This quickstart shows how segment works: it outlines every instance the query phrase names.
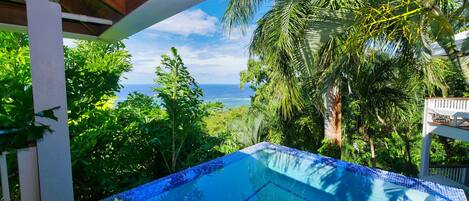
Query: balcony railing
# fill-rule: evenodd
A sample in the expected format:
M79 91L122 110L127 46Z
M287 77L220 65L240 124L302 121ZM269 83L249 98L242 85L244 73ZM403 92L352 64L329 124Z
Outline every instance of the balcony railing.
M433 134L465 142L469 142L469 98L429 98L425 100L425 105L423 117L423 135L421 156L420 175L421 178L425 178L432 175L441 175L449 178L453 180L460 180L466 173L467 169L462 169L443 167L435 167L431 170L429 166L430 158L431 134Z
M469 98L432 98L425 101L427 101L426 105L427 107L425 116L427 116L427 122L423 122L429 124L427 132L467 142L469 142Z
M469 165L451 165L453 166L444 165L434 166L436 165L429 166L430 154L430 143L431 139L430 134L434 134L465 142L469 142L469 98L431 98L426 99L425 106L423 126L423 139L421 165L421 178L443 183L447 185L456 186L466 189L469 183Z
M469 111L469 98L430 98L426 100L430 101L429 102L429 108L434 109L450 110L463 111Z
M0 154L0 174L1 178L2 196L4 201L10 201L10 194L8 176L8 172L6 156L7 158L7 152L5 152Z
M436 175L443 176L447 178L460 184L462 184L466 186L469 186L469 178L468 180L469 175L468 168L469 170L469 165L458 165L450 166L443 165L439 166L431 166L430 169L430 175L432 176Z
M440 124L448 126L456 127L464 129L469 129L469 98L434 98L430 99L427 99L428 103L427 108L428 106L428 111L432 116L432 120L430 123L436 124Z
M34 201L39 200L39 190L35 187L39 186L38 182L37 163L37 154L36 147L28 147L30 148L19 149L12 153L4 152L0 154L0 172L2 193L2 197L0 197L0 200L6 201L10 201L13 196L12 195L10 189L10 181L9 180L11 175L18 175L19 180L19 197L23 200L29 200ZM12 158L17 160L18 168L19 169L8 167L7 159L11 160ZM18 197L18 195L15 194L15 197Z

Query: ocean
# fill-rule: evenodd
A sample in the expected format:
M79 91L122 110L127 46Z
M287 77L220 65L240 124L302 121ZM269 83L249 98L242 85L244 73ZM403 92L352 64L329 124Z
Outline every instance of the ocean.
M246 86L242 89L240 89L239 85L233 84L199 84L205 95L201 98L206 102L222 102L226 108L230 108L242 106L248 106L250 103L250 98L255 92L248 86ZM133 92L139 92L149 96L155 95L155 92L151 89L156 86L152 84L132 84L128 85L123 85L123 87L117 95L118 97L118 103L126 100L127 95Z

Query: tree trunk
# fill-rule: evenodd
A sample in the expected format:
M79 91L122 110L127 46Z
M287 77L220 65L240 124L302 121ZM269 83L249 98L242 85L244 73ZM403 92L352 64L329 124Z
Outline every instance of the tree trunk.
M176 168L176 160L177 162L176 153L176 123L175 114L173 110L172 115L172 157L171 172L175 172ZM173 106L175 105L174 103Z
M460 65L461 65L460 67L464 78L467 85L469 85L469 56L467 56L459 59L460 61Z
M405 138L405 144L406 148L405 146L407 157L407 162L410 164L412 164L411 149L410 140L409 133L406 133Z
M371 135L367 136L369 137L370 150L371 154L371 161L372 167L376 167L376 160L374 143L373 139Z
M172 133L172 164L171 166L172 172L175 172L176 166L176 142L174 141L176 141L175 137L176 139L175 132L175 121L174 116L173 114Z
M342 111L341 98L340 89L338 85L330 85L327 90L325 99L324 126L324 131L325 139L330 139L335 145L342 146L341 126L342 128Z

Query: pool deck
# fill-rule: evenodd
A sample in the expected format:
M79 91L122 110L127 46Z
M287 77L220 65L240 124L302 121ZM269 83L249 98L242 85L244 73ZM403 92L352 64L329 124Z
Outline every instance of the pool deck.
M318 161L324 164L335 167L345 167L347 171L359 175L381 180L411 189L425 192L433 196L438 200L445 201L468 201L463 190L435 183L414 178L387 171L376 169L315 154L287 147L266 142L262 142L230 154L201 164L181 171L156 180L121 193L112 196L102 201L111 201L120 200L127 201L146 200L167 191L197 179L201 176L211 173L257 152L264 149L271 149L285 153L307 160Z

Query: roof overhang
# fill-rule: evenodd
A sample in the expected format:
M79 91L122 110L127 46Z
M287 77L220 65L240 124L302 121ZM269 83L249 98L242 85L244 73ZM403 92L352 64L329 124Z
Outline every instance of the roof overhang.
M60 0L59 2L62 8L62 14L63 18L62 23L63 27L64 37L68 38L93 40L98 39L110 41L116 41L121 40L191 7L203 1L204 0ZM27 27L26 6L24 0L0 0L0 31L27 32Z
M127 37L132 35L157 23L176 14L193 6L204 0L149 0L143 4L121 20L112 26L98 37L107 40L120 40Z

